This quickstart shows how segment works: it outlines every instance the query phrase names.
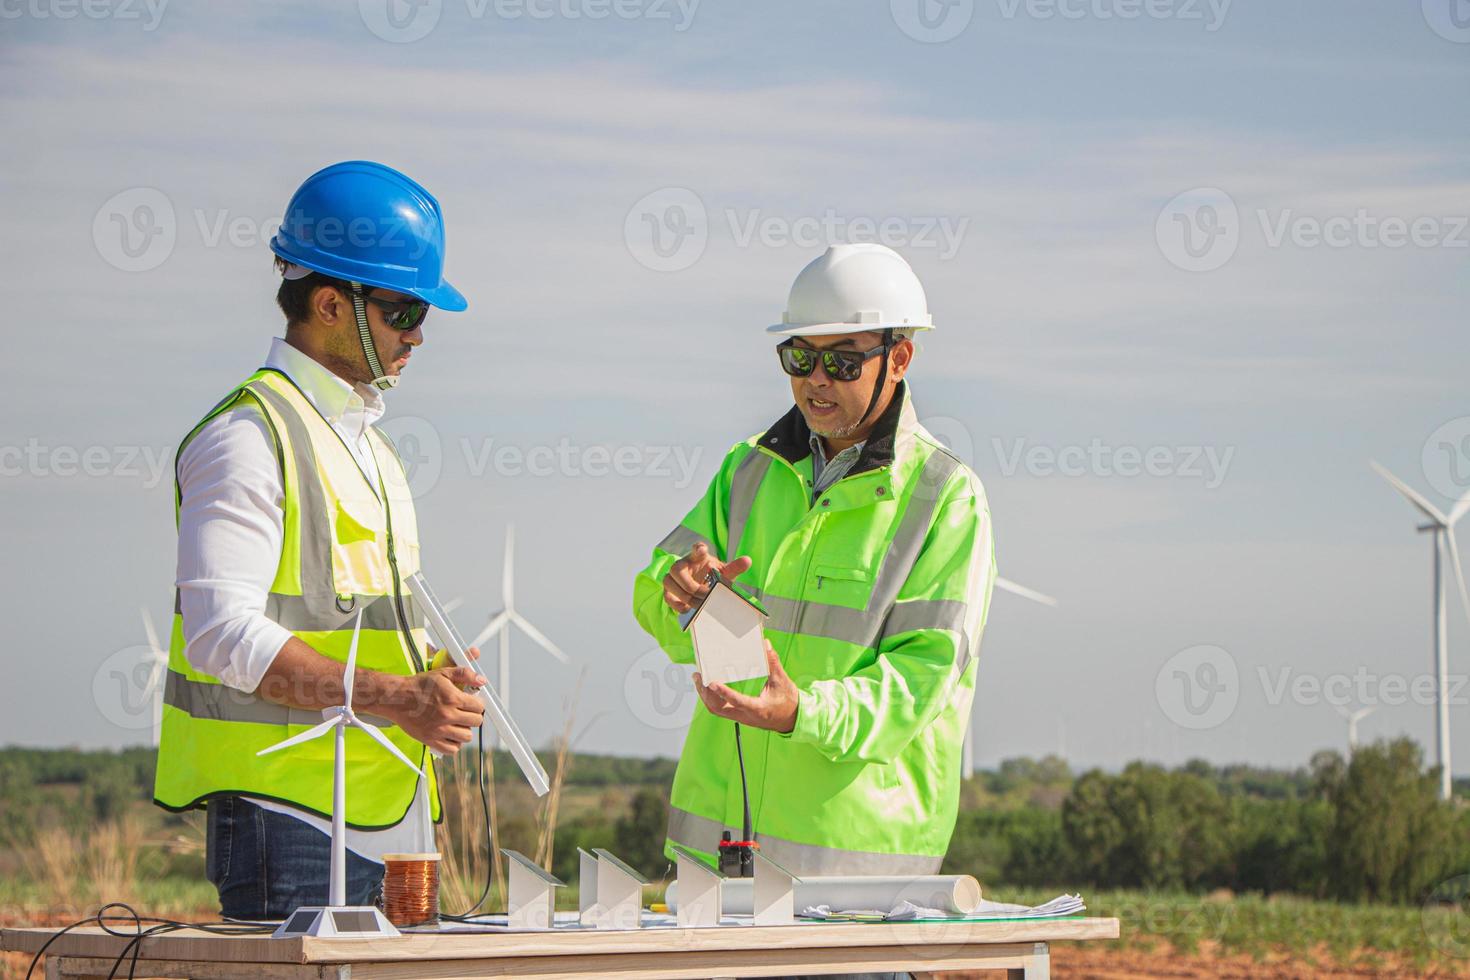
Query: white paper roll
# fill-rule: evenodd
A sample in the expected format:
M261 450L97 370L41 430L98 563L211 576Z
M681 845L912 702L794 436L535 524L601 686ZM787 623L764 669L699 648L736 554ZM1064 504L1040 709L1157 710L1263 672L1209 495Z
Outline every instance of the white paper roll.
M872 910L887 912L906 901L918 906L937 909L954 914L971 914L981 903L981 886L972 875L935 875L931 876L834 876L802 878L795 886L795 905L797 912L810 906L827 905L834 911ZM722 884L722 911L727 914L753 914L753 878L728 878ZM677 911L677 882L668 887L665 900L671 912Z

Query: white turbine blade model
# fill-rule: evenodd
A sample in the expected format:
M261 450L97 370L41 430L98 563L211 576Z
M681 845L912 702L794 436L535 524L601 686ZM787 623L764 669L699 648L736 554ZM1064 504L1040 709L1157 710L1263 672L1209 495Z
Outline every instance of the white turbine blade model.
M1390 472L1375 461L1370 460L1370 465L1377 472L1397 490L1413 505L1432 521L1441 525L1449 524L1448 518L1421 495L1408 486Z
M257 756L262 756L312 740L332 730L339 724L338 719L340 708L329 708L323 713L330 713L331 717L314 727L306 731L257 752Z
M1056 598L1020 585L997 575L995 586L1000 589L1050 607L1054 607L1059 603ZM967 718L962 747L961 774L963 779L972 778L974 770L973 716Z
M148 644L151 650L155 652L163 652L163 648L160 643L159 638L146 607L142 607L140 611Z
M569 663L569 658L548 638L537 628L516 612L512 611L509 615L512 622L532 639L536 643L563 663Z
M414 763L376 726L359 718L355 718L352 724L377 742L410 769L421 777L425 776L424 772Z
M996 577L995 586L1000 589L1048 606L1057 606L1058 599L1017 584L1002 577Z

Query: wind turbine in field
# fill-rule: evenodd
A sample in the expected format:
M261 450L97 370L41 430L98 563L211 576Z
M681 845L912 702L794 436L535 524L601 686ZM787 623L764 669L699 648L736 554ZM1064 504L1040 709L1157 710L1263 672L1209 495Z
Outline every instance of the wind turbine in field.
M149 649L149 661L147 685L145 689L150 700L152 744L157 747L160 741L161 720L164 690L169 654L168 650L161 645L159 637L146 607L141 607L140 611Z
M1349 751L1349 755L1356 751L1358 744L1358 722L1377 711L1377 706L1369 706L1350 711L1341 705L1333 704L1334 710L1348 722L1347 732Z
M376 908L346 906L346 815L345 740L348 727L359 728L421 778L425 778L423 771L405 755L374 725L356 716L351 707L355 667L362 615L359 609L343 674L344 702L342 706L323 709L324 721L319 725L258 752L262 756L307 742L331 732L335 734L329 900L327 907L302 907L294 911L273 935L279 937L305 935L362 938L399 935L398 931Z
M1436 721L1437 759L1441 780L1440 795L1443 800L1451 799L1452 783L1448 708L1447 619L1445 602L1444 559L1447 554L1453 569L1465 614L1470 618L1470 600L1454 535L1454 526L1470 507L1470 493L1461 498L1446 515L1426 499L1377 463L1370 460L1370 465L1418 510L1430 522L1419 526L1419 532L1433 534L1433 635L1434 667L1436 674Z
M510 702L510 634L512 625L519 629L541 648L564 664L569 662L568 657L537 628L516 611L514 604L513 568L514 540L514 525L508 525L503 564L502 589L502 608L491 617L489 621L472 642L471 646L479 647L494 636L499 636L499 666L498 693L508 707Z
M995 581L996 588L1047 606L1054 607L1058 604L1056 598L1022 586L1002 577L997 577ZM967 718L962 751L961 770L962 780L973 777L974 767L973 720L972 712L971 717Z

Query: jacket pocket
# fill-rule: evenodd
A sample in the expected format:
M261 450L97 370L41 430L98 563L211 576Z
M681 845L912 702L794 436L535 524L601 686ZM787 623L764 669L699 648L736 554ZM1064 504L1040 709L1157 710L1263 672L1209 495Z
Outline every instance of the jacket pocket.
M875 572L871 569L815 560L811 570L811 579L808 583L807 598L814 602L858 608L864 608L870 595Z

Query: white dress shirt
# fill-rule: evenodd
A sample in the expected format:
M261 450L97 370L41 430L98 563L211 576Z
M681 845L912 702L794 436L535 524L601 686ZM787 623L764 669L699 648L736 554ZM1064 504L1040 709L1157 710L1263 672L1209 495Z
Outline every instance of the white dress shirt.
M284 497L278 459L268 425L256 404L246 399L204 426L179 455L177 469L180 491L177 584L180 593L186 658L193 667L245 692L253 692L292 633L265 616L266 600L281 558ZM379 478L367 431L385 412L381 393L370 385L350 384L280 338L273 340L265 365L289 376L342 439L375 489ZM417 794L404 820L390 829L368 832L348 829L347 847L361 856L379 862L383 853L435 851L425 783L420 779ZM257 806L296 817L330 835L330 822L285 804L249 797Z

